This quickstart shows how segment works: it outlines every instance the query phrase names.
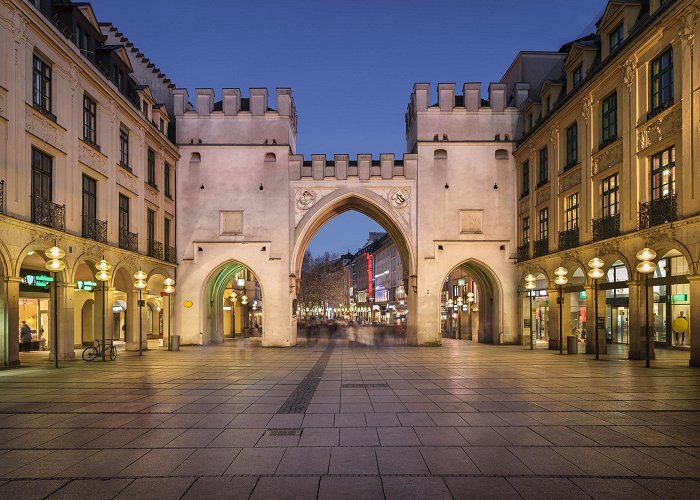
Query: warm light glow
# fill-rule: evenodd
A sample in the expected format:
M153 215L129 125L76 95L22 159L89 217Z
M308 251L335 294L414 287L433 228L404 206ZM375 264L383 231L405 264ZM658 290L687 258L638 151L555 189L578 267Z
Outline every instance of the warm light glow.
M526 282L534 282L536 281L536 277L532 274L529 274L524 278Z
M134 274L135 281L136 280L140 280L138 281L146 280L147 276L147 275L144 271L140 270Z
M467 293L467 301L470 302L474 302L474 293L470 291L470 292Z
M65 263L58 259L52 259L45 263L45 265L47 270L51 271L52 272L59 272L65 269Z
M536 284L534 282L530 281L525 284L525 288L529 290L532 290L536 288Z
M110 263L104 259L101 259L95 266L98 271L109 271L112 267Z
M246 295L242 295L241 301L243 305L249 304L248 303L248 297Z
M66 256L65 255L65 251L60 248L56 246L54 246L46 250L45 254L47 258L52 259L61 259Z
M463 303L463 299L462 297L458 297L457 301L457 305L460 306L462 306L464 302Z
M641 261L650 261L655 259L657 255L655 251L650 248L644 248L636 254L636 258Z
M657 266L653 261L644 261L637 264L636 268L637 272L641 273L642 274L650 274L654 272L656 270Z
M174 286L175 284L175 280L172 278L169 277L165 279L163 283L165 287L170 286Z
M599 279L603 277L604 273L601 269L597 268L593 268L588 271L588 276L592 278L593 279Z
M36 253L33 251L29 251L27 255L30 256L34 255Z
M111 279L111 274L109 271L105 270L101 270L97 272L95 276L97 280L105 282Z
M170 285L169 286L165 286L163 291L167 294L170 294L174 293L175 289L174 286Z
M453 305L453 300L451 299L450 298L447 302L448 307L452 307Z
M237 281L237 286L240 287L244 287L245 285L245 279L243 278L238 278Z
M564 276L568 274L568 270L561 266L554 270L554 274L557 276Z
M598 269L602 268L605 264L603 260L598 257L595 257L588 262L588 266L592 268Z
M554 279L555 284L562 286L566 284L568 281L569 280L565 277L566 276L560 275Z
M235 304L236 303L238 299L238 295L234 292L229 296L229 300L233 303Z
M146 281L145 281L141 279L137 279L134 283L134 287L138 289L142 289L146 288L147 285Z

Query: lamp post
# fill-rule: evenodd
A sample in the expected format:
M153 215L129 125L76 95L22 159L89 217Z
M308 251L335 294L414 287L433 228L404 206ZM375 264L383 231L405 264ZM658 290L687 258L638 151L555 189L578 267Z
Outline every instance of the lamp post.
M533 350L534 348L533 324L532 307L532 292L536 287L536 278L533 274L528 274L525 278L525 287L527 291L529 299L529 306L530 328L530 349Z
M229 299L231 303L231 316L232 328L231 326L232 332L232 339L236 341L235 332L235 306L237 302L238 298L237 292L233 291L229 297Z
M474 294L471 290L467 294L468 311L469 319L469 340L473 340L472 323L472 308L475 298L474 299Z
M563 287L568 281L565 274L569 274L567 270L561 266L554 271L555 276L556 274L555 282L558 286L558 293L559 315L559 349L560 355L563 354Z
M168 295L168 315L169 313L168 322L168 350L171 350L172 312L172 295L175 290L175 280L171 278L166 278L163 283L164 287L163 291Z
M655 259L657 255L655 251L649 248L645 248L636 253L636 258L640 261L636 267L637 272L644 274L645 278L645 364L646 368L650 368L650 346L649 323L649 294L648 279L650 274L654 273L657 266L653 259Z
M146 279L148 275L140 269L138 272L134 274L135 281L134 282L134 286L138 291L139 295L138 299L139 317L139 356L142 356L142 309L143 305L142 294L143 289L145 289L147 285Z
M248 303L248 298L244 291L241 298L241 302L243 306L243 336L245 339L246 335L246 331L248 327L247 325L249 324L248 317L247 305Z
M106 337L106 316L107 318L106 305L107 300L106 291L106 284L111 278L111 274L109 271L112 266L103 257L96 265L97 272L95 276L97 280L102 282L103 287L103 300L102 298L103 305L102 322L101 343L102 341L101 350L101 356L103 363L106 359L105 357L106 351L105 347Z
M54 246L46 250L45 254L48 260L45 265L46 269L52 272L54 285L53 310L53 338L52 343L54 359L54 368L58 368L58 310L57 273L65 270L65 263L61 260L65 255L65 251L57 246L54 241Z
M604 261L598 257L595 257L588 262L589 270L587 274L594 282L594 318L595 322L594 329L594 338L595 344L594 349L595 355L595 359L599 361L599 338L598 315L598 280L604 276L602 269L604 265Z

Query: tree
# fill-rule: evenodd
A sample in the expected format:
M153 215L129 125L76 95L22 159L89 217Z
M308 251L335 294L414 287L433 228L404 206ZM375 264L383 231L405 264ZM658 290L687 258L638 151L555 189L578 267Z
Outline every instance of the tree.
M322 256L314 257L307 249L305 253L302 268L301 284L298 301L306 306L327 305L334 307L347 303L349 282L345 270L337 254L326 252Z

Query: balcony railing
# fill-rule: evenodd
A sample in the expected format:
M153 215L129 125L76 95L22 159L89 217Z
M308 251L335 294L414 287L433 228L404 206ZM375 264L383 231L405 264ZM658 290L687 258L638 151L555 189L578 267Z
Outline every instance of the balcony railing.
M517 247L516 252L516 262L522 262L529 259L530 257L529 247L529 243L527 243Z
M675 194L649 201L644 203L640 203L639 208L639 229L643 229L674 221L677 219L677 196Z
M148 256L162 260L163 260L163 243L153 240L148 240Z
M119 246L120 248L134 252L138 252L138 233L132 233L125 229L119 229Z
M83 215L82 218L82 237L102 243L107 243L107 225L106 221L102 221L91 216Z
M170 263L176 264L176 252L175 247L165 247L165 260Z
M4 180L0 180L0 213L5 213L4 204L4 188L5 182Z
M592 220L593 234L593 241L600 241L620 235L620 216L618 212L616 214Z
M577 247L579 244L579 228L577 227L572 229L559 232L558 245L559 251L561 251Z
M31 218L32 222L48 227L60 230L64 230L65 226L65 205L59 205L36 195L32 195L32 207Z
M544 238L534 242L533 257L540 257L549 254L549 243L548 238Z

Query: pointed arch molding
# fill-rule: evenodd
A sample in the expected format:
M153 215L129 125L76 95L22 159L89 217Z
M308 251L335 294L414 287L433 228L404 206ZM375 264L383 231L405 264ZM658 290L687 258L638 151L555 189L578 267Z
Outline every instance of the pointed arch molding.
M304 253L309 243L320 228L332 218L342 213L353 210L370 217L384 228L396 244L402 259L405 277L414 274L416 269L415 256L415 228L412 223L415 219L413 212L415 208L412 191L409 186L394 186L390 188L384 188L381 193L368 189L337 189L317 199L296 224L294 232L294 244L290 274L299 277ZM398 189L405 193L408 201L400 204L392 203L392 196Z

